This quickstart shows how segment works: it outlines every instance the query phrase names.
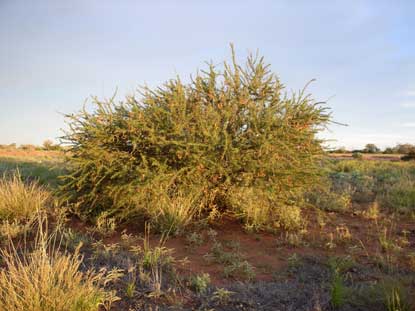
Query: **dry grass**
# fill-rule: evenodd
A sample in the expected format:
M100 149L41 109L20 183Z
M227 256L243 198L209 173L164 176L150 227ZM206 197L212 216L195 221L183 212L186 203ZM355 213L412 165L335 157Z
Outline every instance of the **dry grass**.
M182 232L194 219L195 215L200 212L200 207L198 203L198 194L193 194L185 195L179 192L172 197L170 197L166 194L160 194L152 206L152 210L149 210L149 214L152 215L153 224L159 232L167 232L174 235Z
M33 251L17 249L12 242L8 249L1 251L1 257L5 265L0 271L0 311L86 311L99 310L100 305L109 306L108 297L112 297L102 288L109 280L103 271L96 273L91 271L83 272L80 269L82 258L79 254L79 248L72 254L60 251L59 244L53 236L42 230L47 226L44 216L39 216L38 234Z
M34 215L36 215L38 211L44 209L47 203L51 200L51 196L45 189L34 182L26 184L21 180L19 173L15 173L11 178L4 178L0 180L0 220L7 220L11 221L16 220L23 221L32 219Z
M50 193L44 188L35 182L25 183L21 180L20 174L18 172L13 174L10 178L3 177L0 181L0 235L12 237L12 238L26 231L31 225L39 211L45 210L52 200Z

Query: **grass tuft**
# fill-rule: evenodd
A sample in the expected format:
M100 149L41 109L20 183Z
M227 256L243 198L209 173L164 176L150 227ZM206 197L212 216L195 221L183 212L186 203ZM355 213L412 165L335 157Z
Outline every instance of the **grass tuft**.
M53 236L48 234L43 227L47 227L47 223L39 215L40 219L38 226L38 234L33 251L17 249L12 242L9 248L0 252L4 263L4 268L0 270L0 311L19 311L23 310L38 311L98 311L100 306L110 306L111 302L117 300L116 296L110 295L102 287L108 280L103 270L97 273L90 271L83 272L81 268L82 260L78 247L73 255L60 250L60 245ZM112 297L110 302L107 297Z

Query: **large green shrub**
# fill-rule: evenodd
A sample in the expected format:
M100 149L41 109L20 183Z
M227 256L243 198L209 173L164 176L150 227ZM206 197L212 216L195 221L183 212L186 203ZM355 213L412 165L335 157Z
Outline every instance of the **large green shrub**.
M323 153L321 142L315 135L328 123L330 117L326 107L314 101L302 91L298 93L286 94L284 87L261 58L249 56L244 67L237 65L234 56L231 65L225 63L221 70L211 64L207 70L200 72L187 84L176 78L155 89L141 88L139 97L127 97L125 101L116 104L113 99L106 101L94 100L96 109L91 113L85 109L76 114L68 115L69 130L64 138L70 146L67 158L71 173L63 177L61 192L64 198L74 203L80 214L91 218L103 213L122 219L145 215L156 221L158 215L174 217L170 209L181 202L191 203L193 207L186 206L183 210L189 210L193 217L233 210L228 197L230 189L245 188L258 189L270 199L261 201L270 205L262 207L271 210L279 205L292 205L292 198L316 183L319 174L318 155ZM165 199L170 197L174 204ZM169 223L178 223L170 219Z

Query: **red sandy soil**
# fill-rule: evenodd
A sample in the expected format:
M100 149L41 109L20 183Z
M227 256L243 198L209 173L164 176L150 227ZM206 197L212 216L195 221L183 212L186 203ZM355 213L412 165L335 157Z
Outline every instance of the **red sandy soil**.
M254 266L256 274L255 280L272 280L276 272L284 270L288 264L290 256L295 254L299 256L308 255L324 258L331 256L342 256L351 255L357 261L364 264L373 264L375 255L381 253L379 241L379 235L385 227L391 231L394 241L402 235L402 231L406 229L409 243L401 254L409 253L409 249L414 249L415 243L415 226L413 220L403 219L393 222L392 227L389 223L389 215L382 215L376 220L364 219L359 212L362 206L358 206L355 211L347 214L335 213L323 213L327 217L326 224L322 229L318 224L316 211L312 210L304 210L303 215L308 220L307 231L303 234L300 246L294 246L284 243L284 234L275 234L263 232L259 233L247 233L239 221L228 217L223 218L210 227L218 233L216 239L224 245L229 241L240 242L240 252L249 263ZM190 231L183 236L171 237L167 240L165 247L173 249L173 256L179 261L187 258L187 264L177 266L178 271L183 275L188 275L204 273L209 273L213 284L217 286L228 284L235 280L223 278L223 265L205 260L204 255L210 252L213 242L208 240L207 229L195 231L204 236L204 241L201 246L189 247L185 237L192 232ZM121 242L121 232L125 231L134 236L131 240L132 245L142 245L143 225L135 226L131 224L119 227L115 233L108 237L104 238L104 243L108 244ZM337 228L346 226L351 234L351 240L338 239ZM79 221L71 221L70 226L82 231L86 229ZM155 245L159 242L160 236L152 233L150 240L150 245ZM334 238L335 247L328 248L331 233ZM406 262L404 257L398 259L400 264L404 266ZM226 246L224 250L231 251Z
M58 151L35 150L31 150L13 149L0 149L0 157L26 157L30 158L31 157L58 157L62 155L62 152Z
M363 159L366 160L375 160L394 161L400 161L400 158L404 155L400 154L362 154ZM330 159L331 158L340 159L353 159L353 154L351 153L333 153L329 154Z

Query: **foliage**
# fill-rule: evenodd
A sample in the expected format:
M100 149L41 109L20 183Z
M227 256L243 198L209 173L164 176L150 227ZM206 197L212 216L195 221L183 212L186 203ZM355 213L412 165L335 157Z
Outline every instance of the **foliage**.
M223 272L225 277L240 278L248 280L254 278L255 272L253 266L246 260L245 260L243 255L240 251L240 247L239 243L228 243L228 247L232 249L230 251L226 251L222 243L214 239L214 242L210 253L206 254L205 257L208 261L211 261L222 264L224 268Z
M346 302L346 298L348 293L348 288L345 286L343 274L347 272L350 268L354 266L355 264L352 258L348 256L344 257L333 257L329 258L328 264L330 268L333 275L331 282L331 303L334 308L337 309L342 306Z
M3 250L1 254L5 265L0 271L0 311L19 311L23 310L38 311L52 311L56 310L67 311L98 311L100 305L108 306L118 298L111 296L102 287L112 279L104 270L97 273L90 271L81 271L82 258L79 254L79 247L73 255L60 251L58 242L44 230L45 225L44 220L39 223L38 238L32 251L16 249L13 243L8 250Z
M241 278L247 280L252 280L255 276L255 272L253 266L246 260L242 260L244 261L237 261L233 262L229 265L225 266L223 272L225 277L227 278L231 277L236 278Z
M414 211L415 205L415 194L414 190L415 180L415 165L411 162L370 161L343 160L327 162L325 165L330 182L330 191L341 195L345 193L349 194L353 202L378 202L380 208L387 208L393 211L409 214Z
M38 148L34 145L30 144L23 144L19 146L19 149L27 151L33 151L37 149Z
M212 296L212 300L217 301L220 303L227 303L232 295L235 293L224 288L217 288L215 292L214 292Z
M335 273L331 284L331 293L330 291L331 297L331 303L334 308L337 309L342 306L345 302L345 298L346 288L343 281L342 277L339 274Z
M352 155L353 158L356 159L363 159L363 154L360 152L353 152Z
M415 150L413 150L411 151L405 155L401 157L401 160L406 161L411 161L415 160Z
M186 244L188 244L188 246L192 248L202 245L204 241L203 237L200 233L194 232L190 233L192 234L187 235L186 240Z
M142 285L148 287L151 292L150 296L158 297L162 294L163 288L163 277L164 273L172 268L172 264L175 260L172 255L172 249L165 248L166 237L162 235L157 246L152 247L150 243L150 225L146 224L145 231L145 235L143 241L143 247L133 247L132 249L139 257L138 263L139 279Z
M41 184L53 188L57 187L58 180L58 176L64 173L65 169L62 162L63 158L57 155L44 154L40 155L17 156L9 157L4 157L0 156L0 174L5 175L8 177L18 170L20 175L23 180L35 180Z
M202 274L193 276L190 281L191 285L192 288L198 293L205 293L210 283L210 276L208 273L204 273Z
M397 153L402 154L408 154L415 151L415 146L411 144L405 143L407 144L398 144L394 149Z
M12 176L8 177L4 176L0 181L0 235L14 237L26 231L36 219L39 212L45 210L51 202L51 196L49 192L35 182L25 183L21 180L19 172L15 172Z
M54 142L50 140L45 140L42 145L42 147L44 150L51 151L53 150L58 151L62 149L60 145L52 143Z
M413 297L408 291L408 290L395 280L384 280L380 285L383 289L384 300L384 304L387 311L408 311L413 310L414 304Z
M196 214L200 212L198 204L200 193L187 193L186 195L180 192L171 197L169 197L167 190L161 189L154 198L154 202L149 210L149 214L153 222L152 222L156 230L163 232L168 232L173 235L179 234L183 229L189 225Z
M380 152L380 150L375 144L369 143L368 145L367 143L363 151L363 152L368 153L376 153Z
M307 201L314 206L322 210L332 212L339 212L348 210L350 208L351 200L349 193L341 192L340 194L332 190L328 187L317 187L309 192L306 196Z
M46 205L51 199L50 194L35 182L33 182L26 184L22 181L19 173L17 172L10 178L3 177L0 181L0 220L7 220L11 221L15 220L22 221L29 221L36 215L38 211L44 209Z
M385 191L380 197L380 201L383 205L401 213L405 213L409 214L415 210L415 181L402 180L395 184Z
M207 70L199 73L187 84L176 78L155 89L141 88L139 97L129 97L123 102L116 104L114 98L107 101L100 101L94 97L95 109L91 112L85 109L76 114L68 115L69 130L63 139L69 145L67 161L71 172L63 177L63 184L60 192L63 199L73 202L77 213L92 219L104 211L121 219L130 219L135 216L149 216L156 223L163 217L162 223L171 226L180 226L194 216L206 215L211 211L231 211L232 207L227 205L234 187L255 188L266 194L270 199L264 208L272 212L275 206L284 206L294 193L307 189L318 181L319 170L318 155L323 153L321 142L315 135L329 122L330 116L326 108L301 91L288 96L281 83L261 58L249 56L245 66L237 65L234 54L231 65L224 63L223 71L211 64ZM174 213L170 201L185 200L184 204L178 203L184 210L180 216ZM159 200L160 196L168 196L169 200ZM191 194L191 198L179 198Z

